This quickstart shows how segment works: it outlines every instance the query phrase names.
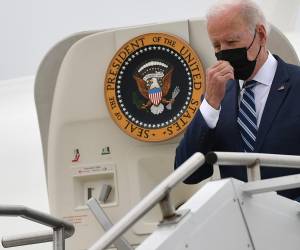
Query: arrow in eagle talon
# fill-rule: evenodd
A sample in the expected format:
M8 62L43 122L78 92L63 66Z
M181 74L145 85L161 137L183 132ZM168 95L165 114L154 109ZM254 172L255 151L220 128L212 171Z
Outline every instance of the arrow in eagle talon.
M172 98L170 102L166 107L169 111L170 110L172 109L172 104L175 100L175 99L179 93L180 91L179 87L177 86L176 86L172 93Z

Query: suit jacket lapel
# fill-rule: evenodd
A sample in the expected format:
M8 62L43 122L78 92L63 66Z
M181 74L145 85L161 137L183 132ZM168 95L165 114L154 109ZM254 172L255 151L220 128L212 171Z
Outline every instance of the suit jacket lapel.
M266 136L271 127L272 123L281 107L284 100L288 93L290 87L289 78L288 74L285 68L285 64L279 57L275 56L278 62L276 73L265 105L258 132L255 150L257 152L259 152L262 146Z

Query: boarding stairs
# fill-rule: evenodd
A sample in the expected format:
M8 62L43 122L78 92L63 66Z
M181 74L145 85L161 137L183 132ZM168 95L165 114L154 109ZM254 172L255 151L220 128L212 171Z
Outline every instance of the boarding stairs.
M276 191L291 189L300 187L300 174L261 180L260 173L260 166L273 167L300 168L300 156L248 153L211 152L205 156L200 153L196 153L186 161L175 171L156 187L134 207L119 221L113 225L97 200L93 198L88 201L87 205L106 232L102 237L91 246L88 250L101 250L108 249L113 245L119 250L129 250L134 248L121 236L158 203L162 213L162 219L159 223L156 230L143 242L135 249L140 250L197 250L201 249L210 250L224 249L233 250L283 250L300 250L300 203L278 195ZM53 241L53 250L65 250L65 239L71 236L74 232L74 227L69 223L28 208L16 206L0 206L0 215L7 216L20 216L54 228L52 232L3 237L2 242L3 247L11 247ZM215 170L224 165L239 168L243 166L247 168L248 183L231 178L211 181L207 183L184 204L177 209L175 209L170 199L170 193L175 186L180 183L206 162L213 165Z

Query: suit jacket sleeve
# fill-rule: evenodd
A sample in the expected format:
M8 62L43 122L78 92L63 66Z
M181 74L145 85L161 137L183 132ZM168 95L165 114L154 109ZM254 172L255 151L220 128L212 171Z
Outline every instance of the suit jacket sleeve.
M176 150L175 165L175 169L179 167L179 166L196 152L200 152L205 154L213 149L214 141L214 129L210 129L206 123L200 111L198 110L193 120L187 129L179 145ZM213 166L206 164L203 165L189 177L183 182L189 184L194 184L199 182L209 177L213 174Z

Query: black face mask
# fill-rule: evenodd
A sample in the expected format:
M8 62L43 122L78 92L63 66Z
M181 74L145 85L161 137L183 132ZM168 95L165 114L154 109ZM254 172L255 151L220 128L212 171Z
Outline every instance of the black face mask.
M257 59L259 54L261 50L261 45L259 51L254 61L249 61L247 56L247 52L252 45L255 39L256 34L256 30L254 36L254 37L249 47L240 48L224 50L215 53L217 60L221 60L228 61L234 69L234 73L235 79L239 79L244 80L248 79L252 74L255 68Z

